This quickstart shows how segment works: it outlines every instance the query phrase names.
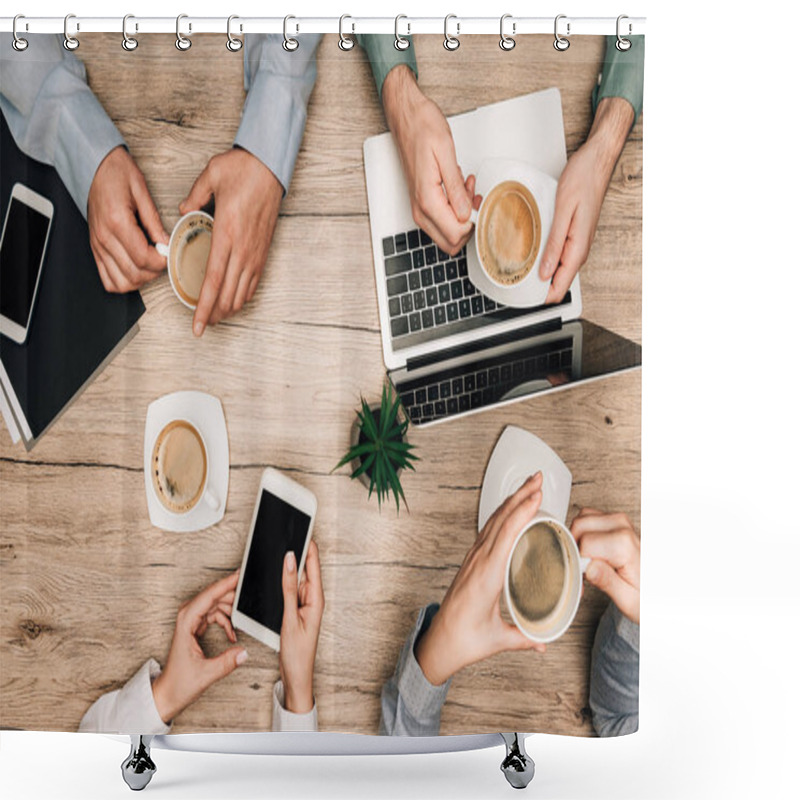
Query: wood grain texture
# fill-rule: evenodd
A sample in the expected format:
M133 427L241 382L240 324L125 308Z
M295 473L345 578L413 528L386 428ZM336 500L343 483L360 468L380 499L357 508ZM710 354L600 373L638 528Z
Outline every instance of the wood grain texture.
M253 301L241 314L194 340L189 315L175 300L165 276L143 289L147 311L137 336L29 454L12 445L4 428L0 436L0 726L71 731L99 694L122 685L147 657L166 659L178 604L239 564L261 472L268 464L287 471L318 495L317 530L327 604L319 646L315 688L321 729L377 733L380 693L422 603L442 599L476 533L479 489L490 452L506 424L520 425L545 439L564 458L574 477L570 518L583 504L627 512L639 527L641 375L635 372L410 433L422 462L403 478L411 513L379 512L358 483L330 470L344 451L359 394L376 399L384 379L363 169L362 140L386 128L367 63L359 50L342 54L331 36L319 48L319 72L291 190L284 202L267 270ZM210 157L232 145L244 96L241 57L228 53L220 37L196 36L189 52L177 53L170 36L148 36L133 54L121 51L118 36L83 36L80 51L92 87L124 136L143 172L168 229L178 217L177 207ZM465 670L454 680L442 718L442 733L479 732L491 728L592 735L588 704L588 666L594 628L608 600L589 588L571 630L542 656L531 653L502 654ZM194 534L165 533L150 525L143 488L142 445L146 406L162 394L189 387L213 393L224 402L232 460L226 517L214 528ZM591 124L590 96L602 53L602 40L577 38L566 53L555 54L550 37L527 37L510 53L500 52L495 37L470 37L456 53L445 53L439 37L418 37L417 48L422 88L449 114L554 85L561 90L568 150L578 148ZM590 258L582 272L585 317L641 343L642 122L632 131L609 188ZM244 635L250 660L181 714L173 732L269 730L272 686L278 675L277 655ZM220 630L211 630L203 641L211 654L226 646Z

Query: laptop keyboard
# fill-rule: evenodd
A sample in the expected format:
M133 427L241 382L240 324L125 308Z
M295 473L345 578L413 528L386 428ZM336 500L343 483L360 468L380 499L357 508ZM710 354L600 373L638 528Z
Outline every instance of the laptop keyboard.
M549 378L556 386L559 382L558 376L567 381L571 379L573 356L573 338L569 336L510 356L496 357L395 385L407 414L412 423L419 424L495 404L516 387L527 382Z
M465 247L453 257L436 246L425 232L419 228L382 239L392 340L420 332L432 332L438 336L450 333L442 330L456 323L484 316L505 308L480 292L469 280Z

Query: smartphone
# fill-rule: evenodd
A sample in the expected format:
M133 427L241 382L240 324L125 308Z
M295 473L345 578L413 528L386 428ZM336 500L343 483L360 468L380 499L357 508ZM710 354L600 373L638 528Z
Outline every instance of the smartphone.
M12 189L0 240L0 332L19 344L23 344L27 338L45 255L54 209L51 201L20 183L16 183Z
M256 504L245 549L231 617L233 625L277 651L280 649L280 633L284 608L282 588L282 577L285 554L290 550L294 552L298 569L298 576L302 574L318 503L313 493L275 469L267 468L262 475Z

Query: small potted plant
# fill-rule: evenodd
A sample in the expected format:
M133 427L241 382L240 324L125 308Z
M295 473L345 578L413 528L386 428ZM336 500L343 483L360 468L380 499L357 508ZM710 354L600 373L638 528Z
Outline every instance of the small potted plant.
M370 407L362 396L361 409L356 412L358 418L354 422L350 448L334 469L338 469L350 462L353 468L351 478L359 478L368 488L370 498L374 490L377 495L379 508L390 493L394 496L398 513L400 498L408 508L398 473L404 468L414 469L413 462L419 458L410 452L414 446L408 443L405 436L409 421L399 419L400 398L396 396L393 402L389 385L384 385L380 405Z

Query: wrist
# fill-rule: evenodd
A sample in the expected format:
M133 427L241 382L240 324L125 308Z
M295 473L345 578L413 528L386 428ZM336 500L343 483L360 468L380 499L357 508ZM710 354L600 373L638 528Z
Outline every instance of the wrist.
M181 711L174 699L168 683L164 677L163 672L155 678L152 684L152 691L154 703L161 720L168 726Z
M382 97L385 114L390 129L394 131L397 127L402 125L408 115L408 111L417 103L422 96L413 72L406 64L399 64L392 69L384 80L382 91Z
M448 643L447 639L446 626L439 611L427 630L417 639L414 648L414 655L420 668L428 682L434 686L440 686L447 682L460 668L454 658L458 648Z
M291 713L300 714L305 714L311 712L314 706L313 691L313 687L310 683L306 686L294 686L287 684L284 680L284 701L285 709Z
M595 149L598 168L610 176L625 144L634 121L634 111L629 101L620 97L606 97L601 100L597 108L591 130L585 144Z

